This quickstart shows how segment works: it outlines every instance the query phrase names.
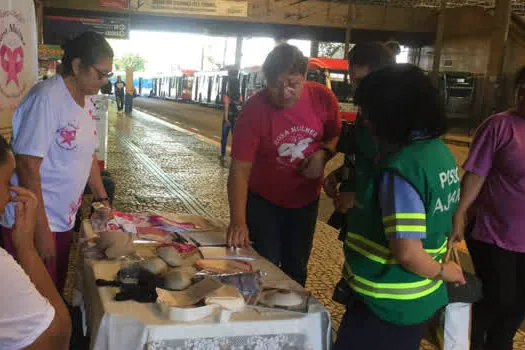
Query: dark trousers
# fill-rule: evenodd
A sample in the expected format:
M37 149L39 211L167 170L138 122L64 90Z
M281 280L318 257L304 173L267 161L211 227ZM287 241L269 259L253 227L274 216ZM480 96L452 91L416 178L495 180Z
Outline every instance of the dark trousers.
M225 157L229 133L232 128L230 123L223 122L222 125L221 145L221 156Z
M249 194L247 204L247 222L250 233L250 238L256 251L274 264L280 267L286 274L299 283L304 286L307 278L307 266L313 242L317 217L319 200L316 200L303 208L286 208L280 207L255 194Z
M426 322L421 324L406 326L392 324L384 321L377 317L363 302L357 301L348 307L339 328L337 338L333 350L378 350L382 349L395 350L419 350L421 341L426 324Z
M116 94L116 102L118 111L122 111L123 110L124 102L124 94Z
M513 346L513 338L525 315L525 253L513 252L470 238L467 241L469 251L473 261L476 273L483 283L483 292L484 298L479 302L474 304L472 311L471 350L511 350Z

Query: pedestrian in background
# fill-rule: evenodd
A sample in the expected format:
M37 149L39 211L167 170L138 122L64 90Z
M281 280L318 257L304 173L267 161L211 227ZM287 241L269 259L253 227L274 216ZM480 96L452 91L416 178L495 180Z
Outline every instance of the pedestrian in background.
M126 85L122 80L120 76L118 76L116 81L115 84L115 95L117 106L118 112L122 112L124 105L125 93L125 89Z
M240 94L240 90L238 78L230 77L228 84L227 91L223 98L223 109L222 131L221 140L221 161L224 161L226 156L226 151L228 139L230 132L233 134L236 123L242 107L242 99Z
M338 332L335 350L359 349L418 350L427 321L448 302L447 290L444 282L465 283L461 268L453 262L440 263L447 250L449 233L452 229L452 217L459 199L459 180L455 160L447 146L439 139L446 129L446 119L437 91L423 71L413 65L392 65L369 74L361 83L354 97L361 110L361 118L379 145L379 155L360 203L360 216L353 217L345 241L345 265L349 270L348 284L352 291L347 302L347 309Z
M103 185L95 151L97 145L96 126L86 107L89 97L98 93L111 75L113 51L103 36L93 32L86 32L64 44L64 55L62 61L63 73L55 76L35 86L18 105L13 118L13 129L12 146L17 166L11 184L25 187L36 195L39 203L37 213L37 231L35 235L35 245L59 291L62 292L68 270L70 249L76 214L80 206L84 189L88 182L96 201L102 202L109 207L108 197ZM10 231L15 221L15 205L8 205L2 220L3 245L12 255L16 253L11 241Z
M507 111L490 117L477 130L467 160L463 166L466 172L462 180L460 204L454 218L454 239L460 240L465 236L477 275L482 281L484 299L473 305L471 341L472 349L500 350L509 350L513 348L513 339L525 316L525 217L523 208L525 197L525 66L516 74L515 85L515 107Z
M230 246L247 246L252 241L256 250L299 283L305 285L307 274L307 266L313 241L318 210L319 198L325 164L334 154L341 126L337 99L329 89L320 84L306 81L307 60L298 48L287 44L280 44L268 55L263 65L263 71L269 85L249 99L242 110L233 135L232 163L228 183L231 221L228 230L228 242Z

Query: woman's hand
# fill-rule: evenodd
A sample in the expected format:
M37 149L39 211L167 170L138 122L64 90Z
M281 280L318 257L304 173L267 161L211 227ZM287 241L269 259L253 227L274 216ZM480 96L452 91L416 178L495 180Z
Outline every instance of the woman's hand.
M335 201L334 202L336 209L337 210L342 213L346 213L348 210L354 206L355 194L355 192L340 192Z
M462 285L466 284L466 281L462 270L460 266L456 263L452 261L448 261L442 265L443 269L441 275L442 280L443 280L450 283L454 283Z
M321 177L323 173L326 163L326 159L327 159L325 150L320 150L311 154L305 159L303 161L299 168L300 173L301 172L302 176L308 179L317 179Z
M334 171L327 176L326 176L324 181L323 184L323 188L328 197L333 198L335 199L338 193L338 187L339 181Z
M15 222L12 231L11 237L14 247L18 250L26 247L30 248L34 248L34 240L36 220L36 212L38 204L38 200L34 194L28 190L20 187L13 186L9 190L15 193L11 201L16 202L15 215Z
M229 247L247 247L250 245L249 232L247 225L244 223L238 224L230 222L227 233L227 243Z

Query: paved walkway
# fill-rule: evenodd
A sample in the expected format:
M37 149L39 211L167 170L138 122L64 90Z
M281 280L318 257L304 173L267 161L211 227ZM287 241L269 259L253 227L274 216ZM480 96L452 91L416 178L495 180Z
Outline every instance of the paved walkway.
M108 169L116 182L116 195L114 207L122 211L168 210L174 212L207 214L227 221L229 216L227 203L226 184L228 169L220 165L218 158L218 144L212 140L204 139L198 135L190 133L161 120L140 112L134 112L132 117L116 113L113 105L110 109L110 123L108 139ZM334 331L338 328L344 309L330 299L333 287L340 277L340 268L343 261L341 245L337 238L337 232L323 222L318 222L309 269L307 287L331 311ZM525 342L520 341L520 346L516 345L515 349L525 349ZM434 349L425 343L421 349Z

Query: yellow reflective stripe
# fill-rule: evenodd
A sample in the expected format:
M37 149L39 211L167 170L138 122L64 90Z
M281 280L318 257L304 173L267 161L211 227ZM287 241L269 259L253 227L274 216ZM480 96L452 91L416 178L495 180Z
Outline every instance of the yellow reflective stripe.
M426 232L426 226L410 225L399 225L397 226L391 226L386 228L385 231L386 233L399 232Z
M444 242L439 248L433 249L425 249L425 251L431 255L438 255L445 252L448 246L448 237Z
M348 231L345 243L346 246L371 260L381 264L397 264L399 263L393 256L389 248L387 248L362 236L349 232ZM445 241L440 248L434 249L425 249L426 252L434 258L445 252L448 244L448 240Z
M354 275L354 277L349 282L350 286L356 291L362 294L377 298L403 300L411 300L420 298L428 295L440 288L443 283L443 281L424 280L423 282L431 281L427 286L422 286L418 289L417 287L412 289L415 292L409 292L411 289L407 288L403 288L404 284L399 284L399 288L386 288L376 287L380 284L374 284L374 286L364 284L363 281L370 282Z
M362 236L351 232L348 232L346 236L361 242L364 244L369 246L378 251L385 254L386 255L390 255L391 251L387 248Z
M356 245L349 241L347 241L346 244L348 247L371 260L372 260L381 264L399 264L397 263L399 262L392 258L388 259L383 258L379 256L375 255Z
M381 289L379 288L386 289L405 289L422 287L429 284L434 282L434 280L428 279L424 279L420 281L413 282L399 283L378 283L371 281L359 276L355 275L355 279L361 283L371 287Z
M395 213L395 214L385 217L383 217L383 221L384 223L398 219L426 219L426 214L424 213Z

